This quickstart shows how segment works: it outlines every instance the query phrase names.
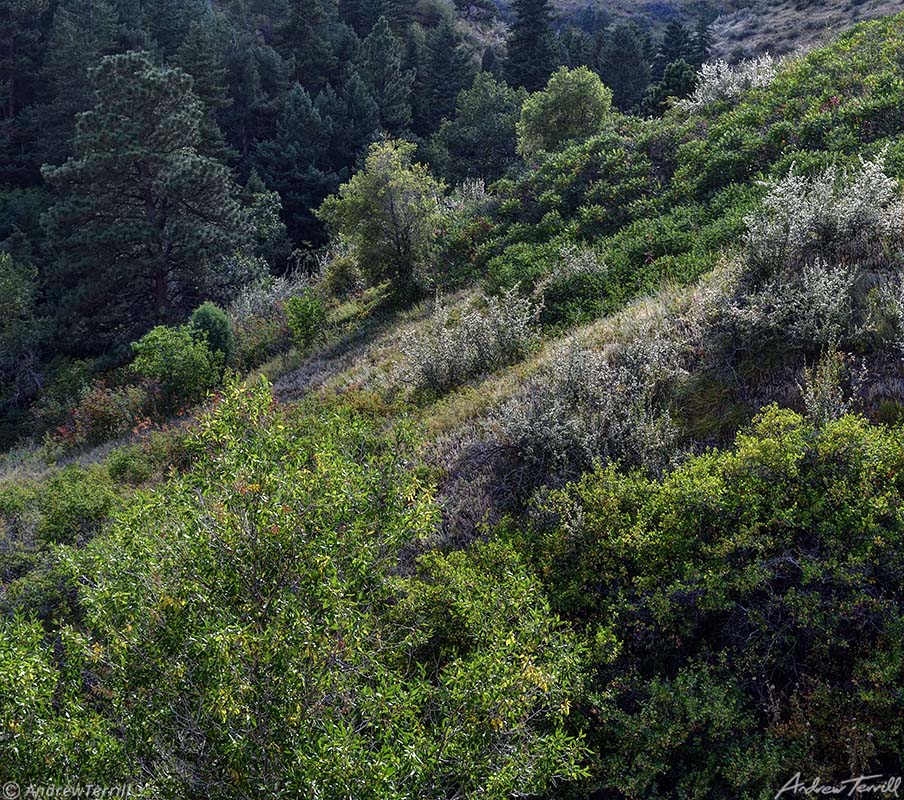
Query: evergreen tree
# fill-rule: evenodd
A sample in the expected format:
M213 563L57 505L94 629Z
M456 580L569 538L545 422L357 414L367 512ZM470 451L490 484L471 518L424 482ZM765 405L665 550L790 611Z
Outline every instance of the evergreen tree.
M512 7L514 18L507 42L508 54L506 65L506 76L509 83L516 86L523 86L530 91L537 91L545 85L556 64L556 53L551 26L551 0L514 0Z
M570 27L560 32L558 39L560 57L559 64L573 68L581 66L595 67L595 47L594 39L580 29Z
M393 29L398 35L403 35L414 20L414 13L415 3L410 0L379 0L379 15L387 18Z
M654 60L653 69L654 80L662 80L666 66L681 59L688 61L692 59L693 41L687 28L677 20L671 20L665 30Z
M227 298L241 278L227 267L227 260L246 240L247 226L228 168L199 153L202 107L191 91L191 78L179 69L154 66L147 54L134 52L107 57L91 72L95 87L95 106L79 118L73 156L61 166L44 169L45 178L61 195L45 218L48 238L56 259L49 286L60 324L66 328L64 345L68 351L94 353L133 341L155 324L176 321L203 300Z
M614 27L605 41L604 46L599 58L598 71L604 82L613 91L613 103L622 111L629 111L642 100L649 84L649 65L644 52L644 47L636 27L630 23L620 23Z
M314 104L322 119L331 119L333 124L328 160L334 172L345 179L358 158L379 133L379 109L368 86L355 69L349 68L346 73L339 92L329 84L315 97Z
M195 20L190 26L185 38L175 54L173 63L193 78L193 91L203 105L204 113L201 123L201 152L222 161L229 161L237 154L228 146L218 120L218 114L232 105L228 84L228 74L223 53L225 48L215 27L215 19Z
M293 80L309 91L317 91L322 88L337 65L336 57L333 51L329 21L321 0L291 0L285 20L280 25L277 32L277 46L290 62L290 74Z
M330 147L334 129L333 119L321 114L305 89L296 84L285 98L277 121L275 138L258 143L254 156L254 164L266 186L280 194L288 233L295 242L319 242L322 238L320 227L312 213L329 194L336 190L340 180L330 167Z
M403 70L404 49L402 43L394 34L386 17L381 17L363 43L360 54L360 68L362 76L369 86L378 105L381 128L391 135L398 136L410 127L412 118L410 98L415 75L413 70Z
M42 17L48 6L46 0L0 0L0 181L23 185L36 178L36 164L27 132L21 122L20 115L34 100L40 61L43 52Z
M380 0L339 0L339 17L356 32L362 39L370 32L380 15Z
M427 52L426 33L420 24L415 23L410 26L405 38L405 55L403 65L404 69L414 73L411 96L412 118L412 130L419 133L428 132L430 126L429 89L427 79Z
M502 74L502 66L493 47L489 46L485 48L481 61L481 71L489 73L498 79Z
M229 142L243 158L249 154L255 141L272 137L280 98L287 88L286 65L276 50L263 42L257 34L244 32L239 35L227 53L226 63L229 77L229 90L233 101L229 109L224 109L220 117Z
M447 18L427 36L427 48L426 79L429 102L428 131L435 130L442 119L452 115L458 93L470 84L474 73L471 56L463 44L463 38L452 20Z
M691 94L696 86L698 78L696 69L681 58L666 67L662 80L652 85L649 89L642 104L643 114L655 116L660 115L667 109L669 98L681 99Z
M698 19L693 39L690 55L690 63L695 66L698 67L707 62L710 58L712 50L713 40L710 24L703 14Z
M76 115L90 107L93 95L88 71L114 49L117 22L114 10L106 0L64 0L56 7L51 25L47 53L41 76L41 104L34 109L33 118L37 157L41 163L60 164L71 155L71 142L74 136Z

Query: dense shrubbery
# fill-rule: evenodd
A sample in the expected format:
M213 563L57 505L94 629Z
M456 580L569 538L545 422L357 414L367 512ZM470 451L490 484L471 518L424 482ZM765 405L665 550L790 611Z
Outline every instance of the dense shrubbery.
M324 333L324 329L327 319L327 309L323 300L316 291L310 289L302 294L291 297L286 301L285 306L287 321L293 344L301 351L307 351Z
M703 455L657 481L617 475L612 468L602 469L544 501L529 548L558 611L578 624L594 647L594 680L587 709L592 724L588 739L599 752L594 785L608 796L667 798L678 796L752 798L771 796L795 771L828 777L896 770L904 745L904 727L897 712L904 667L900 646L904 528L898 509L904 499L904 465L901 430L872 427L861 418L847 417L817 430L792 413L771 408L726 452Z
M555 781L579 776L582 745L564 727L580 689L583 649L553 615L520 557L509 545L487 544L467 553L428 556L410 576L398 578L397 563L403 548L432 533L437 517L429 485L407 467L411 447L402 429L386 434L360 414L337 407L294 418L279 418L267 387L231 388L215 412L202 420L194 447L203 455L195 469L149 494L138 494L108 531L73 559L85 619L79 633L66 626L57 632L66 646L46 650L39 627L21 619L0 618L4 690L0 694L7 735L0 747L0 768L22 780L131 778L178 797L197 792L241 798L264 784L272 791L317 792L323 797L400 798L436 793L503 798L516 791L541 792Z
M167 408L171 410L193 405L203 399L207 392L220 381L223 370L223 352L211 350L202 331L200 335L190 326L171 327L157 326L132 345L136 357L130 366L135 373L158 382Z

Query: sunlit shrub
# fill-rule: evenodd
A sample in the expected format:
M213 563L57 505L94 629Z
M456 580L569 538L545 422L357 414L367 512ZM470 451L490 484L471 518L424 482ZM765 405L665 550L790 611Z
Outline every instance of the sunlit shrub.
M285 302L285 309L292 342L299 351L303 352L309 349L324 333L324 328L328 316L326 304L316 291L310 289L303 294L291 297Z
M220 381L223 369L223 353L210 351L205 337L197 337L190 326L171 327L157 326L132 345L135 357L131 367L136 374L157 381L160 386L164 404L170 409L197 403Z

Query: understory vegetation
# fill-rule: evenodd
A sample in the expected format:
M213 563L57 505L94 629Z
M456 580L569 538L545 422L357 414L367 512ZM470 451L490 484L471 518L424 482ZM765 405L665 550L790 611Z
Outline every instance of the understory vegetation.
M219 106L200 66L193 81L148 50L99 55L92 106L81 110L70 151L43 167L47 188L9 189L0 210L9 234L0 251L0 351L7 450L0 458L0 777L21 785L132 785L132 796L167 798L453 799L767 800L796 774L828 784L859 775L897 776L904 766L904 16L859 25L825 48L780 60L692 63L705 23L678 59L662 41L656 93L634 93L596 69L612 52L561 63L545 38L539 66L526 57L532 33L551 31L544 1L517 5L505 61L469 59L461 22L471 11L394 4L279 19L272 53L256 52L258 98ZM312 19L324 27L304 41L330 43L306 73L300 40ZM282 69L298 78L264 103L266 81ZM559 53L582 52L580 36L560 29ZM466 68L477 76L445 86L435 76ZM77 315L71 342L61 341L63 311ZM234 170L220 150L245 144ZM607 25L608 43L639 33ZM373 136L348 127L371 116ZM269 114L266 137L250 129Z

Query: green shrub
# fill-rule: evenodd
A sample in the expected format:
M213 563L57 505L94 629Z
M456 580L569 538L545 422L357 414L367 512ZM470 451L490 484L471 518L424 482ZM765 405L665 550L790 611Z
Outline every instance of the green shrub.
M606 118L612 115L612 91L605 86L597 75L586 67L579 67L572 70L562 67L551 76L546 88L529 96L522 106L520 119L517 124L517 149L522 156L529 157L540 152L559 149L565 142L576 139L585 139L600 131Z
M205 339L196 337L189 326L171 327L157 326L132 345L135 357L131 368L135 373L157 381L160 385L166 407L170 410L200 402L208 391L219 382L223 369L223 355L210 350Z
M289 330L291 334L292 342L300 352L307 351L324 333L324 327L327 321L327 307L323 300L316 291L309 289L303 294L289 298L286 302L285 307Z
M220 307L209 301L204 303L194 310L190 319L190 326L200 334L206 337L207 345L212 352L222 354L224 366L228 366L233 363L235 356L235 337L227 315Z
M40 516L36 529L37 538L44 543L62 543L67 544L82 543L96 534L113 509L117 496L109 476L105 468L96 465L86 468L71 466L55 471L41 483L40 492L36 505Z

